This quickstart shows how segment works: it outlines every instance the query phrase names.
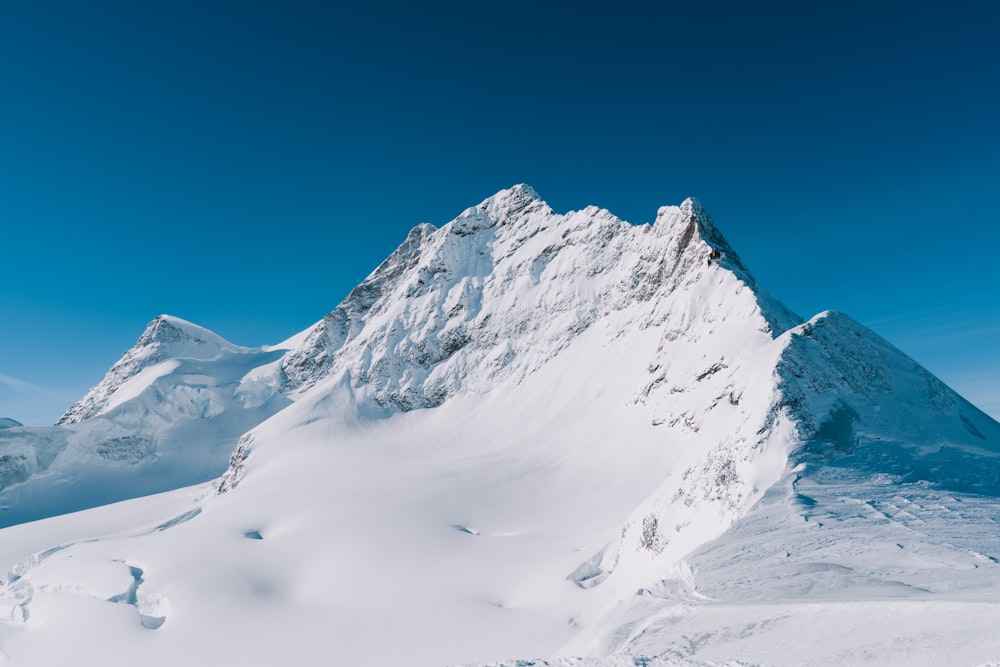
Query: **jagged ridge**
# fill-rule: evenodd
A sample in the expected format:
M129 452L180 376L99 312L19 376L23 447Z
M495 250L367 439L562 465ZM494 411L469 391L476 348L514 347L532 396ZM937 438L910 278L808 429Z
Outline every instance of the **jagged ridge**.
M309 330L303 343L282 361L282 390L301 392L338 373L349 373L353 387L363 390L382 406L405 410L437 406L462 388L481 393L503 379L525 377L559 352L572 337L612 313L650 302L651 306L633 314L633 325L642 328L658 324L668 316L661 304L678 286L695 284L705 272L728 271L755 295L761 290L698 202L688 199L678 207L661 207L654 225L634 226L595 206L561 215L553 212L530 187L522 185L498 193L439 229L426 224L414 228L401 246L322 321ZM759 312L763 328L773 336L802 321L781 304L761 294ZM721 255L716 261L709 258L713 250Z

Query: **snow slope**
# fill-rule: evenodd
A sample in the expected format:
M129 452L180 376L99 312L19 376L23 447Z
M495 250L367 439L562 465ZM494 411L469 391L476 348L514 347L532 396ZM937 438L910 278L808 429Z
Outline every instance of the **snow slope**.
M654 225L632 226L597 208L557 215L526 185L497 194L440 228L419 225L396 251L322 321L276 348L238 349L170 319L150 327L181 330L204 343L142 341L54 430L97 428L140 406L137 435L182 423L145 416L175 405L198 377L222 411L184 420L189 445L230 437L214 482L4 529L0 541L0 652L9 665L52 664L85 654L106 664L199 662L406 665L983 664L1000 656L996 530L1000 427L894 348L841 313L823 313L805 323L763 291L696 201L660 209Z

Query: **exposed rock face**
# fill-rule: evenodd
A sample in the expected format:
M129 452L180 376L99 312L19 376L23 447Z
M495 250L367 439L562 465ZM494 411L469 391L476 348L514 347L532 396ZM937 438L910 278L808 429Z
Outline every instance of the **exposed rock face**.
M661 207L655 225L633 226L596 207L556 215L530 187L522 185L500 192L439 229L424 224L413 229L400 247L337 307L309 331L302 345L282 360L283 390L300 392L343 372L381 406L405 410L436 406L463 388L481 394L503 379L524 377L543 365L580 333L605 318L621 328L656 326L670 316L666 297L702 281L707 273L722 271L735 276L758 322L752 326L773 336L801 321L779 303L762 295L758 306L756 283L696 200L687 200L679 207ZM632 310L624 320L618 312Z

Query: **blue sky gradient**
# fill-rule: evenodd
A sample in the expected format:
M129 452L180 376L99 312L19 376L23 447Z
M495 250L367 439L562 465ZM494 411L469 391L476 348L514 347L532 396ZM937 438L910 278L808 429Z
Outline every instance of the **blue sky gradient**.
M190 319L244 346L277 342L320 319L422 220L440 224L503 187L527 181L559 212L597 204L636 224L652 220L658 206L697 196L764 286L805 317L826 309L841 309L883 335L992 415L1000 415L1000 283L993 260L1000 237L1000 5L990 2L915 3L687 2L550 5L523 2L341 3L187 2L52 2L0 3L0 414L28 423L51 423L128 349L151 318L163 312Z

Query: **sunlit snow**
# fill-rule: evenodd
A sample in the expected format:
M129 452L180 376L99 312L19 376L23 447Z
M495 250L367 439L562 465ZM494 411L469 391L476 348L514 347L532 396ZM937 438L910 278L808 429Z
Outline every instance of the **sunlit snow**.
M839 312L826 312L804 322L763 291L696 201L661 209L654 225L633 226L596 207L557 215L528 186L515 186L470 209L439 229L424 224L322 321L276 346L241 348L179 318L158 317L100 384L51 429L12 426L0 430L0 608L0 665L99 664L532 665L608 667L626 665L985 665L1000 659L1000 501L1000 426L882 339Z

